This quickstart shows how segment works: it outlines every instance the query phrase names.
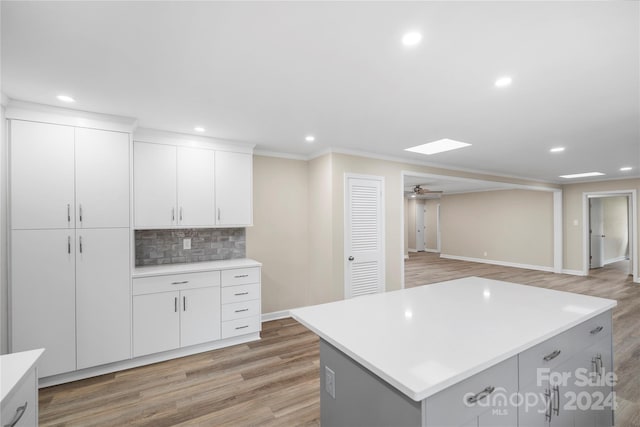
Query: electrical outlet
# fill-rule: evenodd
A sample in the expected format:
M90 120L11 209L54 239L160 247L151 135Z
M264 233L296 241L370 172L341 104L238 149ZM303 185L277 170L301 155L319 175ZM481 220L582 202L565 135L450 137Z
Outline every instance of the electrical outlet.
M485 257L489 254L485 251L484 254Z
M335 372L326 366L325 367L325 389L326 391L331 397L335 399Z
M191 249L191 240L190 238L187 238L183 239L183 249Z

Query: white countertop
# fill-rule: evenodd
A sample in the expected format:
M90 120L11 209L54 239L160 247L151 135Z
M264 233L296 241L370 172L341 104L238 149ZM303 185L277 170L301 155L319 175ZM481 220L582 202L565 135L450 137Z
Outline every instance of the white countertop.
M0 355L0 401L3 401L25 375L37 362L43 353L45 349L29 350L22 352Z
M239 268L254 267L261 267L261 263L252 259L244 258L236 259L202 262L171 264L166 264L150 266L137 267L133 270L132 277L136 278L163 275L189 273L216 270L223 270Z
M341 301L292 310L293 317L328 342L415 401L420 401L446 388L574 326L616 306L617 301L475 277L461 279L391 292L363 296Z

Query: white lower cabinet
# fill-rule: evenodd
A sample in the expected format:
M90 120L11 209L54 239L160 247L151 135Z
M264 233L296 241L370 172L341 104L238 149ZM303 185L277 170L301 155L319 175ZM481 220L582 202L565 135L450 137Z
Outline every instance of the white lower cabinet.
M217 340L221 338L221 324L219 271L205 273L198 273L134 279L133 314L133 356L136 357ZM175 290L167 292L167 286Z
M76 331L75 246L75 230L13 230L11 236L11 352L17 352L42 348L47 348L41 360L38 373L43 377L76 370Z

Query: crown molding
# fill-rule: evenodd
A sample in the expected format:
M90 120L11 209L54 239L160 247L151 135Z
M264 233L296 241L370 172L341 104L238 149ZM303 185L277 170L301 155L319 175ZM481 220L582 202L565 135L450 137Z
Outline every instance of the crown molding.
M197 135L193 135L173 132L146 128L137 128L132 136L134 141L169 145L193 147L211 149L222 151L242 152L251 154L255 145L243 142L238 142Z

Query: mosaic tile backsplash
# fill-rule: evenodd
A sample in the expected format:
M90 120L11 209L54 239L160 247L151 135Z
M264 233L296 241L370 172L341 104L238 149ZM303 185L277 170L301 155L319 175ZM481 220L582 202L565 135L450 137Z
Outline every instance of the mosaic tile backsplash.
M245 228L226 228L216 229L185 229L163 230L135 230L135 266L141 266L222 260L242 258L246 257ZM191 249L183 249L183 241L186 237L191 239Z

